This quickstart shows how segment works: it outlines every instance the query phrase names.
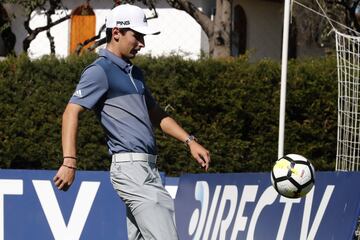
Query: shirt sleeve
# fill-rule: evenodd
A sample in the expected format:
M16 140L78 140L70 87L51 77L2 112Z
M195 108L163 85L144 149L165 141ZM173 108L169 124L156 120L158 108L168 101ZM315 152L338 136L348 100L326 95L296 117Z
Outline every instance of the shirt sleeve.
M80 80L77 86L75 91L70 99L69 103L74 103L82 106L88 109L92 109L106 92L107 92L108 88L108 82L106 74L101 66L96 65L92 65L85 69L81 76Z

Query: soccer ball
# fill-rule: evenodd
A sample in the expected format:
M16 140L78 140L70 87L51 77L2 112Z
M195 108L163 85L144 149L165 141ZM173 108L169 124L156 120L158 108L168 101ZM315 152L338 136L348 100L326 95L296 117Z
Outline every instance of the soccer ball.
M297 154L289 154L276 161L273 167L271 174L271 181L273 186L278 193L283 196L290 198L295 198L304 197L312 188L315 182L315 171L312 165L309 160L302 156Z

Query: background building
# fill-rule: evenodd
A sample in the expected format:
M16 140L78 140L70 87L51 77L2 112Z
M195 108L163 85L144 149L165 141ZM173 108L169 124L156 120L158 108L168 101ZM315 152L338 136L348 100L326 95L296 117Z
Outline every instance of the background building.
M251 61L266 58L280 60L281 52L283 17L283 1L277 0L234 0L232 18L232 55L237 56L250 50ZM170 7L165 0L160 0L156 6L157 18L152 18L155 12L150 10L145 6L140 5L146 12L147 16L151 18L148 23L161 29L161 34L154 36L146 36L146 48L142 50L142 54L150 54L156 56L162 55L177 54L194 59L198 58L203 53L208 53L209 49L208 38L197 22L187 13ZM107 0L103 1L97 0L91 0L84 17L84 1L75 1L63 0L63 4L68 10L57 10L52 17L53 21L70 14L71 18L51 28L50 32L54 39L56 56L65 57L77 47L77 40L98 34L104 23L107 12L113 7L114 1ZM8 16L10 16L12 32L16 35L15 52L19 55L23 50L22 42L27 33L24 27L25 15L24 11L19 5L3 4ZM32 59L50 53L50 44L45 31L38 34L36 38L31 42L28 54ZM323 53L305 46L300 49L296 45L296 34L291 34L290 41L290 57ZM215 12L216 0L193 0L192 2L197 6L207 15L212 18ZM46 17L43 10L32 13L30 24L32 29L46 25ZM0 54L4 55L3 46L4 39L0 44ZM102 32L101 37L106 35Z

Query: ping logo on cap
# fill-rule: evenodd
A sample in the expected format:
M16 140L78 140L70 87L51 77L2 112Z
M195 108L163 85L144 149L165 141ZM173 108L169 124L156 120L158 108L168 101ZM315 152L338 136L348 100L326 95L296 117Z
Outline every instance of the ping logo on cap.
M116 23L119 25L126 25L124 26L130 25L130 21L128 20L126 21L117 21Z

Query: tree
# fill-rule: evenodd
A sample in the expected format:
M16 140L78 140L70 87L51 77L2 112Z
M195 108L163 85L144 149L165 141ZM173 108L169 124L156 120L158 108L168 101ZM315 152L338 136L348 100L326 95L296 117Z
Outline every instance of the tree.
M206 34L209 40L209 44L210 48L209 51L210 55L216 58L221 57L225 57L230 56L231 52L231 28L232 0L216 0L216 12L213 21L205 14L197 8L194 4L187 0L167 0L170 6L180 10L184 10L186 12L198 22Z
M207 36L209 41L209 55L215 58L222 57L226 57L231 55L231 42L232 0L216 0L216 11L213 20L196 6L191 0L166 0L170 7L184 11L197 21ZM24 8L26 16L24 24L26 31L29 33L23 41L23 49L26 53L30 45L31 41L35 39L40 32L46 31L50 42L51 49L51 53L55 53L55 47L53 38L50 32L50 28L60 23L69 19L70 15L66 14L52 23L51 16L55 15L55 10L66 9L63 5L61 0L4 0L3 2L18 4ZM324 18L309 12L305 9L295 4L294 11L294 15L297 24L299 40L306 43L315 42L322 46L331 44L328 33L331 27ZM359 8L359 4L360 0L322 0L322 6L331 18L343 23L358 32L360 32L360 25L358 19L360 19ZM31 14L38 9L43 10L47 18L47 23L45 26L31 29L29 25ZM158 0L114 0L114 6L121 4L140 2L149 7L149 9L154 11L154 17L157 17L155 5ZM100 39L100 31L96 36L79 44L77 50L78 54L86 43L97 40L94 45L89 48L90 51L105 43L105 39ZM307 1L307 5L311 8L318 10L319 8L317 2L311 1Z
M216 11L215 16L213 21L203 12L189 0L166 0L168 4L172 7L176 9L182 10L186 12L197 21L202 28L206 34L209 40L209 52L210 56L217 58L230 56L231 52L231 28L232 0L216 0ZM155 18L157 15L155 5L157 0L124 0L122 1L114 1L116 6L117 5L125 3L130 3L141 2L155 12ZM95 48L100 44L104 43L103 38L95 43ZM81 45L85 45L90 39L81 44ZM94 49L91 46L90 49Z
M325 0L326 4L334 9L334 8L337 10L341 9L339 10L344 14L340 14L343 20L341 21L345 23L345 25L354 30L357 32L360 32L360 23L359 25L360 16L359 12L360 8L360 0ZM354 35L355 32L351 31L347 31L350 32L348 33ZM332 15L336 16L335 12L331 12Z
M216 0L216 10L213 22L204 12L203 12L189 0L166 0L169 5L174 8L185 11L199 23L209 40L209 55L215 58L220 57L226 57L231 55L231 42L232 6L233 0ZM295 5L293 14L296 21L297 30L299 38L298 40L307 44L316 43L320 46L330 46L332 43L328 34L331 29L331 27L326 19L310 12L306 9L298 5L294 4ZM349 27L360 32L357 16L360 17L357 13L359 9L358 5L360 0L323 0L322 4L330 17L335 20L343 23ZM313 9L319 10L318 4L314 1L307 1L306 5ZM153 7L157 0L150 0L146 1L141 1L146 4L152 3ZM136 2L133 0L131 1L122 1L131 3Z
M209 39L210 55L214 57L219 57L230 56L231 38L231 22L232 0L216 0L216 12L214 17L214 21L212 21L192 3L188 0L167 0L170 6L180 10L183 10L191 16L199 23ZM331 26L325 18L315 15L302 7L296 6L294 9L294 15L297 23L299 40L308 43L314 42L323 47L327 47L333 44L333 40L330 40L329 31L331 30ZM360 32L360 4L359 6L360 0L323 0L321 3L327 14L330 18L344 24L347 27L356 31L356 32L352 31L346 30L348 33L353 35ZM308 6L321 12L316 1L306 1ZM338 29L344 30L343 26Z
M30 46L30 44L37 36L41 32L45 31L50 43L50 52L55 55L55 44L53 36L51 34L50 29L54 26L63 22L71 18L71 14L66 13L67 8L63 5L62 0L5 0L2 2L16 4L23 7L25 14L26 18L24 22L24 27L28 33L23 42L23 51L27 52ZM47 21L45 26L38 27L34 29L30 28L30 23L31 17L33 12L39 10L43 11L46 17ZM97 35L88 40L87 39L84 43L80 43L78 47L76 52L79 54L83 46L84 46L88 43L100 38L100 34L104 27L103 26ZM65 15L59 18L55 21L52 21L52 16L56 14L54 10L64 10ZM105 43L105 39L101 39L94 44L90 50L94 49L98 46ZM114 0L114 5L118 5L126 1ZM142 1L147 5L152 5L152 2ZM89 4L89 0L87 0L85 4Z
M296 20L296 26L298 33L298 41L303 42L308 44L313 43L317 43L319 46L331 49L334 49L334 37L330 33L332 29L332 25L339 31L352 35L356 35L356 32L360 32L360 27L359 23L360 17L360 0L325 0L321 1L308 1L304 4L295 2L293 10L293 15ZM326 17L320 15L325 13L332 20L331 24ZM312 11L308 10L312 9ZM316 14L316 12L320 13Z
M22 6L25 12L26 17L24 22L24 26L28 34L23 41L23 50L25 53L29 49L31 41L33 41L40 32L46 31L47 36L50 42L50 49L51 53L55 53L55 47L54 40L50 32L50 28L70 18L70 14L65 14L65 16L61 17L57 20L53 22L51 16L55 14L55 10L61 9L66 10L66 9L63 5L61 0L4 0L4 3L9 3L16 4ZM30 26L30 22L32 14L35 10L41 10L45 13L47 20L47 25L33 29Z

